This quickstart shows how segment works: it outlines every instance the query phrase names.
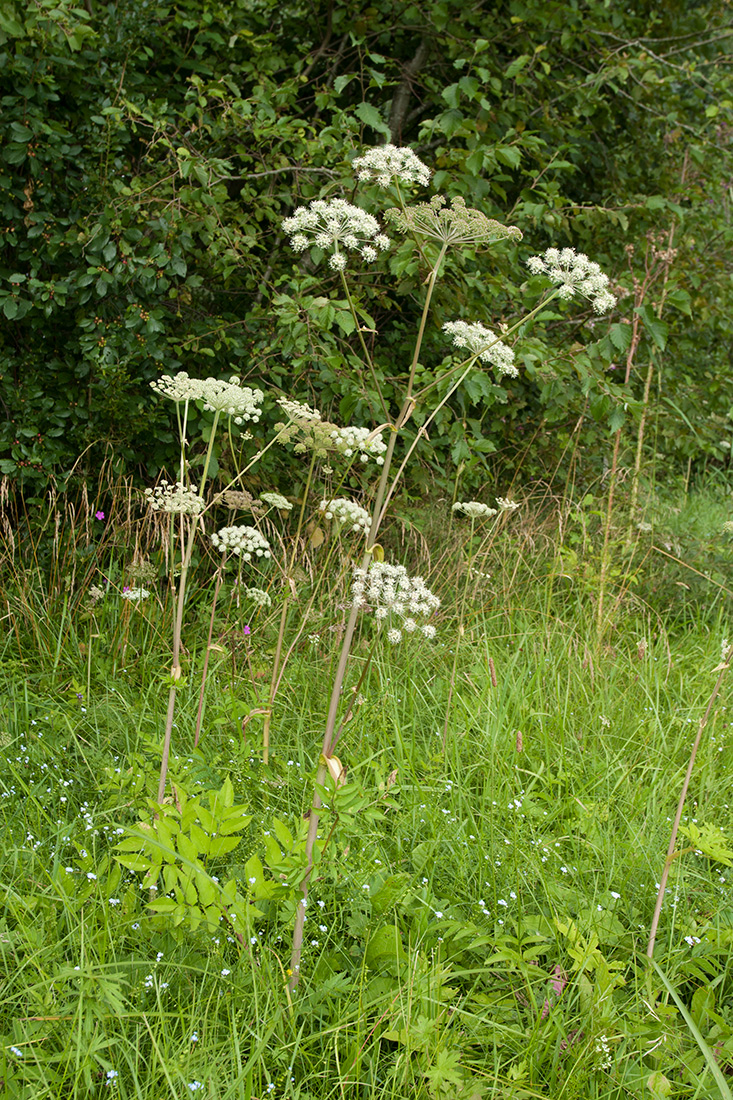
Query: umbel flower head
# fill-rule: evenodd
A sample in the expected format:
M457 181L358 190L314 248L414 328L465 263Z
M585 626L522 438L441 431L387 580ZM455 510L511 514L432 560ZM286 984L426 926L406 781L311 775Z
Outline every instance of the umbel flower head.
M493 508L483 503L475 501L469 501L467 502L457 502L453 504L452 510L467 515L472 519L485 518L489 518L498 514L498 509Z
M501 375L518 376L518 371L514 364L514 351L504 343L489 329L478 322L472 323L458 321L445 323L442 330L453 337L453 346L464 348L483 361L494 366Z
M315 200L307 206L297 208L294 214L283 221L283 229L290 237L291 248L300 253L314 244L325 252L330 252L329 266L335 270L343 270L347 263L346 252L357 252L368 262L375 261L379 252L390 246L389 238L383 234L377 220L359 207L337 198L330 200Z
M616 299L608 290L609 280L598 264L592 261L583 253L576 253L574 249L569 247L564 249L548 248L542 256L530 257L526 263L533 275L544 275L559 287L559 298L569 301L578 293L590 300L595 312L601 314L611 309L616 303Z
M387 446L383 441L381 432L372 433L369 429L348 426L343 428L337 428L331 431L331 437L336 451L347 457L352 457L358 450L361 462L366 463L370 457L373 457L378 465L384 465L383 454L387 451Z
M372 609L380 625L394 615L400 623L400 628L390 627L387 632L388 641L395 644L401 640L403 630L409 634L419 630L426 638L433 638L436 632L435 627L427 622L419 623L418 618L424 620L433 615L440 605L440 600L429 590L421 576L409 577L404 566L395 566L382 562L372 562L368 570L358 568L354 570L354 579L352 585L352 597L354 606L361 609Z
M198 515L204 510L204 501L198 494L197 486L186 487L181 481L171 485L167 481L163 481L154 488L146 488L144 492L150 507L153 511L164 511L168 513Z
M457 502L452 506L452 510L466 515L473 519L482 518L490 518L502 512L512 512L519 508L519 504L509 499L498 497L495 502L499 505L498 509L477 501L461 502Z
M212 545L223 553L228 551L248 562L252 560L253 556L257 558L271 558L269 542L257 529L250 526L229 526L221 529L211 536Z
M430 180L431 170L417 156L411 149L396 147L393 143L374 148L354 160L353 166L358 182L376 181L380 186L388 186L395 177L403 183L417 183L427 186Z
M424 236L449 244L462 244L478 246L506 239L521 240L522 234L518 227L504 225L488 217L479 210L467 207L461 196L451 199L450 205L446 205L446 198L437 194L428 202L407 207L404 211L394 208L386 211L385 215L400 231Z
M271 507L281 510L287 511L291 511L293 507L292 503L286 498L280 494L274 491L272 492L265 492L260 494L260 500Z
M336 498L331 500L324 500L320 502L319 509L326 519L334 521L340 528L347 527L352 532L357 534L361 532L368 533L371 526L371 517L365 509L351 500L344 498Z
M318 411L300 403L281 398L277 402L289 416L289 422L275 424L278 442L285 444L294 442L294 452L300 454L313 451L318 459L336 453L351 459L358 451L362 464L373 458L379 466L384 463L383 455L387 448L383 441L381 431L371 432L367 429L348 426L342 428L330 422L322 420Z
M234 418L235 423L239 425L246 421L258 422L261 414L260 406L264 396L261 390L240 385L238 376L232 376L228 382L210 377L203 380L190 378L186 372L182 371L173 376L164 376L151 382L151 387L158 393L169 398L177 403L193 400L203 400L205 410L223 413Z

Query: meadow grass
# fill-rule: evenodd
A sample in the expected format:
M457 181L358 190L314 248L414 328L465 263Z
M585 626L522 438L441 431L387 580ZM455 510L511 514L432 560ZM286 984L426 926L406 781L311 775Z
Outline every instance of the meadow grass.
M558 500L542 487L518 496L523 508L466 547L467 528L436 508L392 524L382 540L441 594L437 639L392 646L356 641L344 693L348 697L367 666L338 748L347 782L322 821L323 848L311 879L300 985L289 989L289 944L297 900L297 875L348 592L316 602L284 673L273 713L269 764L262 764L262 719L253 713L267 691L281 608L245 613L231 571L218 598L200 744L193 746L213 580L191 585L171 758L171 814L177 798L206 798L230 777L234 797L253 817L232 853L206 861L207 874L236 881L250 900L241 928L224 916L218 929L153 912L141 875L116 861L119 841L152 815L165 719L173 599L162 579L139 604L119 598L135 559L166 573L154 525L137 526L121 485L103 524L89 521L96 504L28 528L4 553L0 660L2 865L2 1080L8 1097L262 1098L587 1098L724 1097L733 1064L733 896L725 843L713 830L729 826L733 757L724 684L696 764L683 826L712 827L722 858L710 859L692 842L672 867L653 958L690 1019L643 957L672 820L693 737L713 686L723 641L730 636L724 485L654 501L631 557L620 557L610 590L611 624L599 641L593 609L601 540L593 503ZM108 592L96 603L88 595L102 577ZM253 857L272 886L261 888ZM468 565L469 597L459 618Z

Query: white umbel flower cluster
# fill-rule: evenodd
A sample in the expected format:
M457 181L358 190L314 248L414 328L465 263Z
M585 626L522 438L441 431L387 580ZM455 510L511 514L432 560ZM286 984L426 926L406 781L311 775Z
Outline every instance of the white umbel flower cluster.
M470 501L466 502L457 502L452 506L452 510L466 515L472 519L489 518L498 514L498 510L478 501Z
M380 186L387 187L395 177L403 183L418 183L425 186L429 184L432 172L417 156L411 149L397 147L391 143L383 146L374 148L362 156L354 159L353 166L357 179L361 182L376 181Z
M388 641L397 644L401 639L403 630L408 633L420 632L427 638L435 638L436 628L428 622L418 623L419 618L424 620L433 615L440 605L440 600L429 590L421 576L409 577L405 568L381 562L372 562L368 570L355 569L352 585L352 595L354 606L363 609L373 609L377 620L382 622L395 615L400 621L401 630L393 626L387 632Z
M519 503L507 498L497 497L496 501L501 511L515 511L520 507Z
M260 607L270 607L272 603L269 593L259 588L253 587L244 589L244 594L245 598L249 599L256 605Z
M281 407L288 418L296 422L300 422L321 421L321 415L318 410L307 405L282 397L277 399L277 404Z
M123 599L131 601L139 601L150 597L150 593L147 589L140 587L130 587L123 590L121 594Z
M347 527L351 532L368 534L371 526L371 518L369 514L364 508L352 501L345 498L336 498L332 500L324 500L320 502L319 509L327 520L331 520L338 524L339 528Z
M258 422L261 415L260 406L264 398L263 391L240 385L239 377L233 376L227 381L210 377L203 380L190 378L186 372L182 371L173 376L164 376L151 382L151 387L158 393L178 403L183 401L202 400L206 410L218 412L234 418L234 422L239 425L246 421Z
M234 418L234 422L239 425L246 421L257 423L261 415L260 406L265 396L261 390L240 385L238 377L232 376L229 382L208 378L201 383L201 396L206 410L223 413Z
M203 511L205 505L203 500L198 494L197 486L186 487L181 481L174 484L163 481L154 488L146 488L144 492L148 504L153 511L164 511L168 513L198 515Z
M616 303L616 299L608 290L609 280L598 264L592 261L584 253L576 253L574 249L569 247L561 250L554 248L547 249L543 255L531 257L526 262L533 275L544 275L560 288L559 297L564 300L570 300L578 293L589 299L595 312L601 314L611 309Z
M514 351L504 343L489 329L479 322L472 323L457 321L445 323L442 327L444 332L453 337L453 346L466 349L483 361L494 366L501 375L518 376L518 371L514 363Z
M293 507L292 503L279 493L275 492L266 492L260 494L260 500L274 508L286 511L291 511Z
M200 395L200 381L189 377L188 372L181 371L173 376L163 376L149 383L155 392L172 400L177 403L197 399Z
M369 429L349 426L332 430L331 437L334 442L335 450L346 457L352 457L358 450L361 462L366 463L371 456L379 466L384 464L383 456L387 449L387 445L383 441L381 432L371 433Z
M328 265L335 270L343 270L347 263L346 253L356 251L368 262L376 260L379 252L390 246L389 238L383 234L376 219L360 208L341 199L314 200L307 206L297 208L294 214L283 221L283 229L290 237L291 248L300 253L314 244L325 252L331 252Z
M271 558L270 547L268 541L257 529L250 526L229 526L221 529L210 537L214 547L223 553L230 552L248 562L255 558Z

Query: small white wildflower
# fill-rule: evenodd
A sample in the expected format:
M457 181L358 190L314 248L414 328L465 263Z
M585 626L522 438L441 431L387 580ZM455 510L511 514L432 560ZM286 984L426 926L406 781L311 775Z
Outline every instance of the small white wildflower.
M577 292L591 301L594 311L600 314L607 312L616 304L616 298L608 291L609 280L597 263L593 262L583 253L576 253L573 248L558 249L549 247L542 256L531 257L526 263L533 275L544 275L560 288L559 297L564 300L571 300Z
M497 497L496 501L501 511L515 511L520 507L519 503L507 498Z
M256 587L244 588L244 596L249 599L258 606L266 607L270 607L272 603L272 600L268 592Z
M319 509L326 519L334 521L340 528L347 527L353 533L368 533L371 526L371 518L368 512L362 507L354 502L344 498L336 498L330 501L324 500L320 502Z
M222 977L226 977L230 975L231 971L230 969L225 968L221 970L221 975Z
M290 237L291 247L297 252L302 252L312 244L325 251L333 251L328 263L333 269L342 270L346 265L345 252L355 251L360 253L368 262L377 256L377 250L383 250L389 246L389 240L382 232L377 219L360 208L340 198L328 200L315 200L307 206L297 208L293 215L283 221L283 229Z
M20 1058L24 1057L23 1051L16 1046L10 1046L9 1049L16 1057Z
M497 510L485 504L475 501L457 502L451 507L453 511L460 512L468 516L473 519L482 518L488 518L497 514Z
M279 493L273 492L260 493L260 500L268 504L272 507L280 510L291 511L293 507L292 503Z
M196 486L187 487L181 481L171 485L167 481L163 481L154 488L146 488L144 492L150 507L153 511L161 510L169 513L199 515L203 510L205 505L203 499L198 496L198 490Z
M131 587L125 589L121 594L123 599L131 601L139 601L150 597L150 593L147 589L140 587Z
M228 551L248 562L252 560L253 556L257 558L271 558L269 543L266 538L255 528L248 526L233 526L222 528L211 536L212 544L223 553Z
M411 149L397 147L391 143L370 150L353 161L353 166L357 179L361 182L376 181L380 186L387 187L394 177L405 183L418 183L424 186L429 185L431 170L417 156Z
M480 322L470 323L462 321L446 322L442 327L444 332L452 336L454 346L467 349L471 354L496 368L500 375L518 376L518 371L514 364L514 351Z

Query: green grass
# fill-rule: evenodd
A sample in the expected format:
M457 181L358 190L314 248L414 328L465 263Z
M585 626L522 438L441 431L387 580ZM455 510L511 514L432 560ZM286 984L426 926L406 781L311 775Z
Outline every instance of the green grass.
M171 603L162 580L146 603L132 606L111 592L92 610L86 591L101 571L119 588L129 577L128 535L108 530L96 548L71 533L46 557L5 559L0 677L2 776L0 780L3 985L1 1035L3 1093L9 1097L240 1098L413 1098L419 1100L713 1097L726 1094L711 1071L710 1056L729 1082L733 1063L733 872L724 864L691 852L673 863L654 956L676 996L643 959L670 827L696 726L713 688L722 639L733 636L728 597L714 581L730 557L718 533L724 511L715 488L654 505L654 526L614 577L615 620L599 646L593 608L598 543L589 509L529 504L473 557L487 577L473 579L447 722L466 528L455 524L424 533L437 547L430 569L419 539L388 549L395 561L414 559L443 600L435 643L378 648L337 751L348 770L346 787L321 825L325 847L311 881L301 983L290 995L286 976L303 834L336 655L343 591L319 609L288 665L276 703L270 766L260 763L261 718L249 721L243 741L241 718L261 702L276 634L278 607L247 622L229 583L220 596L201 743L192 747L210 592L205 582L192 597L183 637L187 652L174 729L172 787L204 801L227 777L253 820L230 855L207 861L208 874L235 881L254 906L244 909L245 929L223 918L217 931L154 914L140 877L113 858L124 830L150 819L166 706ZM685 817L728 828L733 800L733 752L725 684L698 756ZM713 580L706 580L641 544L662 545ZM366 636L354 649L352 688L368 652ZM267 889L250 884L254 855L263 861ZM267 869L276 836L285 864ZM289 858L282 825L295 837Z

